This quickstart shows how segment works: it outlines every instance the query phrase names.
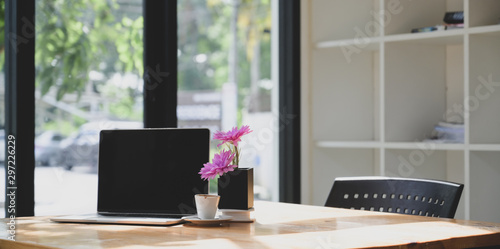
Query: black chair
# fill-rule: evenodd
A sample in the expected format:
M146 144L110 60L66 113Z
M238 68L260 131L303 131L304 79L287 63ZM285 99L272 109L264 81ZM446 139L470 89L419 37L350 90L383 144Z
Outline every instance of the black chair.
M329 207L347 208L361 210L366 210L395 213L448 218L453 218L455 214L464 186L465 185L446 181L404 178L378 177L340 177L335 179L334 183L325 205Z

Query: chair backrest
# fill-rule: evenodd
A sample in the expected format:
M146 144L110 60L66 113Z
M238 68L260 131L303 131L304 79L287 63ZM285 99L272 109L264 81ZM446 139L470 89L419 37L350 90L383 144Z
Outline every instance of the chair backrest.
M329 207L334 207L397 213L448 218L453 218L455 214L464 186L465 185L446 181L404 178L378 177L340 177L335 179L334 183L325 205Z

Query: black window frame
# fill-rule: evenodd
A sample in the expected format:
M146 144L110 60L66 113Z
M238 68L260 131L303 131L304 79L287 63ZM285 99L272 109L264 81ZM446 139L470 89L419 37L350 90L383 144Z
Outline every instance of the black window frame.
M279 89L279 118L280 122L279 145L279 198L280 202L301 203L301 130L300 123L301 117L300 108L301 104L300 97L300 84L301 72L300 55L301 51L300 40L300 0L279 0L279 42L279 81L278 85Z
M34 63L35 41L34 19L35 15L35 0L5 0L5 7L5 134L5 198L5 214L8 218L34 215L34 170L35 160L34 156L35 102L35 68Z
M171 0L167 1L147 0L143 0L144 32L144 111L144 127L148 128L177 127L177 116L176 112L177 106L177 1Z

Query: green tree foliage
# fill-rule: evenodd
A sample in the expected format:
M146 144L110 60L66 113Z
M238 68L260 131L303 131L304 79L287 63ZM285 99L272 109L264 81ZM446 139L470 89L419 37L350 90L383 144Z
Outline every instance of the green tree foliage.
M178 39L179 53L178 60L179 70L178 77L180 90L220 89L228 79L228 59L231 42L229 29L232 10L232 6L227 1L219 0L209 0L205 1L193 0L183 0L178 2ZM270 0L244 0L239 4L238 33L240 44L238 44L238 68L238 83L241 94L247 92L250 85L250 62L252 58L251 52L256 43L260 42L262 47L261 62L261 78L270 78L270 37L268 32L271 26Z
M39 0L36 4L36 48L35 57L37 84L43 96L53 87L57 89L56 99L60 100L67 93L82 93L89 81L89 73L94 70L102 73L109 74L121 70L125 72L133 72L142 74L142 34L143 22L142 18L132 19L125 17L118 21L113 13L118 7L115 1L89 0L83 1Z
M89 76L92 71L103 73L107 79L117 72L130 72L142 76L143 72L143 19L140 12L134 16L117 11L120 7L115 0L36 0L36 47L35 58L37 87L44 96L53 88L56 92L56 99L61 100L66 93L82 93L90 81ZM178 45L178 64L179 68L178 81L180 90L196 90L219 89L228 80L228 54L231 43L229 28L233 6L224 0L183 0L178 2ZM268 32L271 28L270 7L270 0L241 0L239 5L238 32L240 44L238 44L238 81L240 108L244 105L243 99L251 91L250 62L253 58L253 47L260 43L260 78L270 78L270 37ZM108 87L102 94L111 94L111 98L120 98L110 107L110 111L121 117L123 113L129 113L140 92L124 89L125 94L114 94ZM95 91L102 89L106 82L92 82ZM0 38L0 52L4 49L3 34ZM1 16L5 7L4 1L0 0ZM0 31L4 29L3 18L0 18Z
M228 81L229 70L228 59L231 47L231 15L234 10L233 1L223 0L208 0L204 1L194 0L183 0L178 2L178 21L179 50L178 63L179 67L178 74L178 84L180 90L192 90L221 89L222 85ZM241 109L248 109L252 101L261 101L258 94L263 92L269 96L269 90L263 89L258 86L258 79L271 79L271 43L270 39L271 21L271 9L269 0L239 0L237 5L238 9L238 16L237 73L239 121L241 118ZM259 74L252 77L252 60L258 60L255 64L259 66ZM255 56L254 52L258 50L259 56ZM252 92L251 88L260 89ZM256 45L259 49L255 50Z

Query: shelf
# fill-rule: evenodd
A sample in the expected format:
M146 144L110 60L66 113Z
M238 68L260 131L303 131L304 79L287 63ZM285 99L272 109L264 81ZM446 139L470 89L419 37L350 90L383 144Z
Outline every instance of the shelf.
M376 141L317 141L316 144L317 147L326 148L347 148L366 149L376 149L381 147L381 143Z
M451 151L456 150L458 151L466 149L464 144L446 143L420 142L389 142L383 143L376 141L317 141L315 146L322 148L340 148L363 149L378 149L383 148L387 149L420 150L449 150ZM493 151L500 150L500 145L476 145L477 150L484 150Z
M494 208L500 204L500 195L488 193L488 189L499 189L500 183L489 183L500 177L500 117L497 113L500 105L500 0L434 0L430 1L356 0L309 0L304 6L305 17L302 21L306 29L302 37L307 43L304 47L304 85L307 89L303 104L310 113L303 131L309 135L304 152L304 157L307 162L304 167L310 175L306 187L313 203L323 205L333 177L357 175L380 175L438 179L464 183L465 187L456 217L460 219L485 219L496 216ZM433 135L435 126L442 121L453 123L464 123L464 143L443 143L439 141L425 140ZM411 33L412 29L443 24L443 18L446 12L464 11L464 28L417 33ZM485 208L483 203L489 203L490 207Z
M334 40L320 42L316 44L316 49L334 48L353 47L360 50L366 49L367 50L379 50L380 44L382 42L407 42L429 44L446 45L459 44L463 44L463 36L465 32L462 28L455 30L441 31L418 33L413 33L393 35L382 37L369 37L365 39L356 39ZM476 33L498 32L500 29L494 28L482 29L477 29Z
M448 151L403 150L399 149L387 149L385 155L385 175L390 176L433 179L446 179L448 160Z
M465 32L464 29L457 29L455 30L436 31L430 32L414 33L400 34L387 36L382 39L386 42L408 42L428 44L448 45L457 44L463 44L463 36Z
M313 137L314 140L321 140L344 141L344 140L365 141L375 140L378 135L375 131L375 119L378 115L374 107L377 105L374 93L378 83L378 78L373 76L377 73L378 67L378 53L365 51L358 53L346 55L339 49L331 49L323 51L314 50L311 65L314 69L314 74L311 78L313 83L311 86L311 94L315 97L311 101L312 108L317 111L312 113ZM335 113L335 119L330 118L332 113Z
M469 28L468 31L469 34L483 34L487 35L500 36L500 25L491 25L489 26L485 26Z
M384 144L384 147L388 149L407 149L428 150L462 150L466 149L464 144L444 143L422 142L404 143L406 142L390 142Z
M352 46L359 49L375 50L379 50L379 46L381 42L406 42L428 44L444 45L463 44L463 35L468 33L473 35L477 34L481 34L495 36L500 36L500 25L490 25L492 26L472 27L474 28L439 31L416 33L399 34L380 37L368 37L367 40L359 39L334 40L318 42L316 45L316 49L339 48Z
M500 218L498 215L498 207L500 204L500 192L497 191L500 189L500 181L497 180L500 178L500 169L499 165L500 159L500 153L496 152L477 152L475 151L470 153L470 170L471 174L470 178L470 202L471 208L470 219L474 220L496 222L500 222Z
M315 43L324 40L334 40L353 39L359 36L368 37L376 37L380 35L376 29L379 26L373 26L376 22L374 13L378 13L379 6L379 2L375 0L368 1L364 0L315 0L310 2L311 11L316 14L311 16L310 20L311 30L311 40Z
M495 36L500 36L500 25L492 25L490 26L475 27L473 28L428 32L416 33L399 34L380 37L367 37L366 40L362 39L354 39L334 40L318 42L316 45L317 49L352 47L362 50L364 49L372 51L379 50L380 44L382 42L406 42L426 44L446 45L463 44L463 35L467 33L472 35L477 34L481 34Z
M417 28L434 26L443 22L444 14L448 11L456 11L463 10L463 4L456 4L461 1L440 0L424 1L401 1L385 0L387 14L384 33L386 35L406 34L410 33L412 29ZM390 11L390 6L396 4L396 7L392 7L397 11Z
M334 40L318 42L316 45L316 49L335 48L351 46L363 49L374 50L378 50L380 42L404 42L406 41L411 42L433 44L449 45L456 44L463 44L463 35L467 33L470 34L482 34L496 36L500 36L500 25L491 25L489 26L485 26L461 29L428 32L399 34L380 37L366 37L367 40L359 39L360 40L354 39Z
M374 50L379 50L381 38L379 37L368 37L366 38L355 39L335 40L329 41L319 42L316 44L316 48L320 49L329 48L334 48L353 47L360 50L366 49L367 50L376 51Z
M471 151L500 151L500 144L471 144L469 148L470 148Z
M446 47L423 44L407 43L398 43L388 44L385 48L385 132L385 140L388 142L398 142L421 141L429 137L435 125L442 120L447 111L446 103L447 85L447 52Z
M500 61L500 36L483 35L478 34L470 35L469 42L469 95L470 128L470 144L500 144L500 134L498 131L498 125L500 121L500 117L496 114L500 105L500 88L497 82L500 82L500 73L499 69Z
M496 0L469 0L469 26L474 27L499 24L500 20L500 1Z
M377 168L377 163L372 159L379 154L378 149L356 149L336 148L334 149L318 148L313 151L312 157L315 162L319 162L311 173L312 179L322 179L311 183L315 193L312 196L312 201L320 205L323 205L328 196L330 190L335 177L340 176L348 176L371 175L375 173L374 168Z

